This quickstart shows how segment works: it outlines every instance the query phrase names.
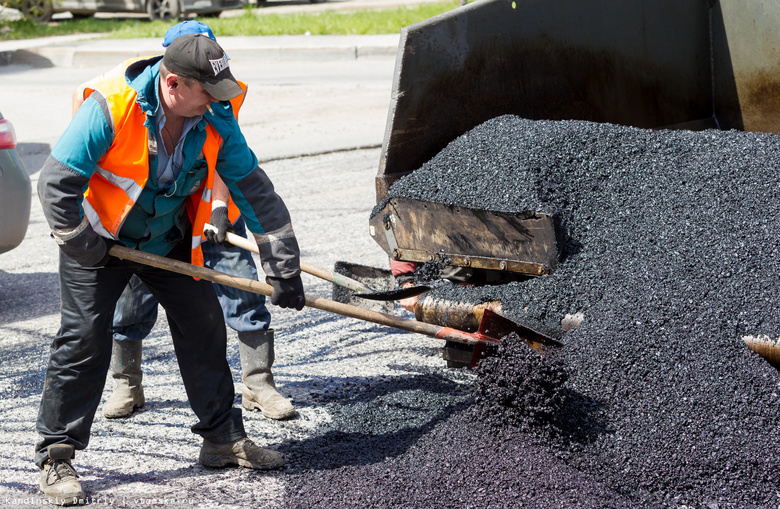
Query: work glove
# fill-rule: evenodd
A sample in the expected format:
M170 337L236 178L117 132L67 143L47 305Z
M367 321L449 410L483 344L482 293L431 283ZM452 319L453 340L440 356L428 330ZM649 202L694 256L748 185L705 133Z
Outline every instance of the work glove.
M266 276L266 282L273 287L273 293L271 297L271 303L284 308L294 308L301 311L305 304L305 296L302 281L300 275L288 279Z
M60 247L65 254L76 261L80 266L96 268L106 266L112 257L108 252L117 242L95 234L88 236L86 240L78 245L71 245L68 243L61 243Z
M206 229L204 234L208 241L218 244L224 247L230 247L233 245L226 240L228 232L234 232L233 226L228 217L228 208L225 206L214 208L212 211L210 219L210 224L217 228L216 232L211 229Z
M104 238L106 246L106 252L104 256L97 263L94 267L105 267L109 262L112 257L109 253L110 248L117 244L117 242Z

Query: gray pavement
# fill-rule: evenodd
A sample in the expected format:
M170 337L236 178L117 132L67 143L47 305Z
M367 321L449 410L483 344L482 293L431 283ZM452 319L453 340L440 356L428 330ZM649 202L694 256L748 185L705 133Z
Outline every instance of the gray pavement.
M241 112L242 130L261 161L371 147L380 147L384 137L390 102L395 62L394 57L341 60L291 60L283 62L265 62L233 56L231 67L236 77L249 84L249 93ZM36 171L69 123L71 115L71 96L77 85L113 68L122 59L114 59L99 65L75 67L32 67L28 65L0 65L0 99L0 112L13 122L19 143L18 150L25 155L43 159L29 162L29 172Z

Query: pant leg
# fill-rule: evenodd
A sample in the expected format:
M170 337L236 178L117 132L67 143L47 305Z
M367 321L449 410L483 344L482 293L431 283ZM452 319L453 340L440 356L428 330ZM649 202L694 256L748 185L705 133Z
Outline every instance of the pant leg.
M124 262L113 257L104 268L84 268L60 251L59 270L61 301L61 326L52 343L36 425L41 438L35 447L35 462L40 468L47 458L47 449L49 445L61 443L72 444L80 451L88 445L91 426L102 394L110 361L112 346L111 325L115 304L131 276Z
M158 311L158 302L138 277L134 275L120 297L116 305L113 318L113 339L118 341L131 340L141 340L148 336L156 322Z
M214 442L221 443L237 440L246 436L240 409L233 407L235 388L226 356L226 330L221 308L211 283L153 267L139 266L136 272L166 311L179 367L191 407L200 421L192 427L192 431ZM189 262L189 250L183 242L168 257Z
M226 324L237 332L247 332L267 330L270 325L271 316L266 306L266 301L263 295L234 288L229 286L213 284L222 307ZM226 247L210 242L205 242L202 247L205 267L236 276L254 280L258 280L258 272L251 253L244 249L237 247ZM237 235L246 236L245 222L240 216L233 226Z

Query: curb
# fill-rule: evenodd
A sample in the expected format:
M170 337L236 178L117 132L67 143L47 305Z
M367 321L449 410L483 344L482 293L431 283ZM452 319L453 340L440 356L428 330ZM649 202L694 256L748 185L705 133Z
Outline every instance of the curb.
M272 62L300 60L346 60L395 57L398 52L400 34L344 36L339 35L307 36L288 36L222 37L219 42L231 58L237 61L259 61ZM99 36L80 35L76 37L72 36L0 43L0 65L28 65L34 67L85 67L89 66L110 67L125 59L162 54L162 48L158 39L98 39Z

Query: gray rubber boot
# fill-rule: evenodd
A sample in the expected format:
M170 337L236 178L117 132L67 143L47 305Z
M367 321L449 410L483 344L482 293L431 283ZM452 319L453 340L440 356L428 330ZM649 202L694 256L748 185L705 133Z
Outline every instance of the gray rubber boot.
M110 419L130 416L136 409L142 407L145 403L142 382L141 362L142 358L142 340L128 340L120 341L113 340L113 344L111 364L112 377L116 383L112 394L103 405L102 411L104 416Z
M260 410L265 417L279 420L295 416L295 410L290 402L279 394L275 386L271 370L274 360L274 333L272 329L264 331L238 332L239 350L243 375L242 405L249 410Z

